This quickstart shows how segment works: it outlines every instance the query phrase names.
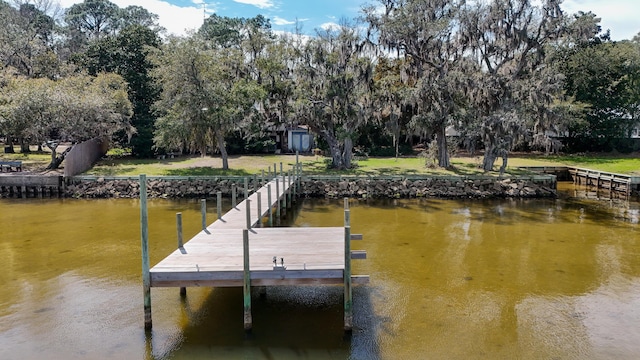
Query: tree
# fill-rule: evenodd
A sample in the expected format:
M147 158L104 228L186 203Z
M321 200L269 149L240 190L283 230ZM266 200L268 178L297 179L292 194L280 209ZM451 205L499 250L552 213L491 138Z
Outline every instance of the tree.
M7 25L0 27L0 60L3 67L12 66L27 77L54 77L58 74L59 61L55 52L54 41L56 29L55 19L45 13L45 9L55 14L55 10L51 10L45 0L41 5L43 10L31 3L18 1L15 8L0 0L0 22Z
M309 40L300 53L302 58L296 68L297 88L296 114L300 122L309 126L312 131L321 136L328 144L332 159L332 166L339 169L350 168L352 159L353 139L359 127L370 119L373 112L371 104L371 92L373 88L373 65L370 57L366 56L364 50L365 42L359 33L357 27L344 24L336 30L319 31L316 37Z
M483 167L485 171L491 171L497 157L503 157L502 173L505 169L509 152L518 139L525 134L528 105L547 107L552 103L561 78L550 71L544 71L547 47L560 38L564 30L564 17L558 0L545 0L540 7L533 6L529 0L493 0L488 4L480 2L466 7L461 20L462 41L469 46L472 60L476 63L473 91L469 92L470 105L481 124L481 134L485 149Z
M132 103L134 112L131 122L137 131L130 140L132 154L141 157L153 155L153 134L155 119L152 109L153 103L159 99L159 87L151 77L152 64L148 56L150 49L159 47L161 41L155 31L142 25L132 24L119 31L116 35L100 38L90 44L83 56L77 57L76 61L80 66L88 71L90 75L96 75L101 72L113 72L122 76L128 84L129 99ZM130 141L128 139L121 137L120 142Z
M639 119L640 97L640 47L637 42L629 41L611 42L606 34L602 36L593 36L589 39L565 48L560 68L566 77L565 88L567 94L574 97L576 101L587 105L582 122L576 122L569 129L569 145L573 150L586 151L604 151L615 150L627 152L633 149L628 140L631 131Z
M381 15L375 7L371 7L366 10L367 18L371 25L372 31L376 31L381 47L394 51L406 59L411 68L411 75L415 80L412 91L413 104L416 112L412 122L414 128L434 135L438 145L438 164L442 167L450 167L450 161L447 147L446 128L453 120L460 108L461 94L465 86L465 76L460 67L467 47L467 43L459 41L459 13L465 2L444 0L379 0L384 7L384 11Z
M0 88L0 124L4 132L10 136L19 136L50 144L65 141L75 143L97 137L111 137L120 130L134 131L129 122L131 114L131 104L127 98L125 81L119 76L114 74L100 74L96 77L79 75L58 80L15 78L8 81L4 87ZM58 167L64 158L57 158L54 146L52 145L52 161L49 168Z
M117 5L107 0L85 0L84 2L72 5L66 12L65 19L68 26L76 32L84 35L86 39L98 39L104 36L112 34L118 29L120 25L121 15L120 10Z
M193 35L186 38L171 37L161 51L156 53L154 60L156 68L153 73L162 85L162 96L155 106L163 113L158 122L154 140L157 147L171 148L187 146L192 151L199 150L202 156L206 155L208 145L215 144L221 154L224 169L228 169L228 157L224 139L227 134L241 124L242 120L255 110L254 104L264 96L261 88L253 81L245 76L246 71L243 67L243 53L236 49L226 49L209 46L201 37Z

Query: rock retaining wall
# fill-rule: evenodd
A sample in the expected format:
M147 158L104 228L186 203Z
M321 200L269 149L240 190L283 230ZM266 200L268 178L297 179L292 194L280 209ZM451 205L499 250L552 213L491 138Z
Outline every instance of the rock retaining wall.
M538 180L513 178L509 179L484 178L476 179L461 178L394 179L368 179L364 178L354 179L318 179L306 178L302 183L301 195L305 197L318 197L339 198L346 197L369 198L410 198L423 197L456 198L468 197L475 198L510 197L556 197L556 182L548 179ZM214 179L169 179L153 178L148 180L149 198L183 198L214 197L219 190L225 196L230 196L234 185L238 188L239 199L244 191L244 179ZM109 179L99 178L91 181L73 179L66 187L65 196L79 198L139 198L139 185L136 179ZM254 189L253 178L249 182L249 188Z

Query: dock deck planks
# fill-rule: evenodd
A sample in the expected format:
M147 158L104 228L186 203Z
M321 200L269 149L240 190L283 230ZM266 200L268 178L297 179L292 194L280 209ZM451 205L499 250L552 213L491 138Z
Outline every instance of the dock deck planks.
M249 243L251 282L254 286L264 285L323 284L338 284L343 282L344 260L344 228L338 227L326 228L263 228L249 230ZM151 269L151 286L157 287L164 286L242 286L243 252L242 229L217 229L211 233L201 232ZM283 257L286 270L274 270L273 258L275 255L279 266Z

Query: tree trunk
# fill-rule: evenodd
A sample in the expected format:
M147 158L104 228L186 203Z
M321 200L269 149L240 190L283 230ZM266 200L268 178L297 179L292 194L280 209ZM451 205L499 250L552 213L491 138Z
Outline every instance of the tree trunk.
M30 149L29 144L25 139L21 139L20 142L21 149L21 153L30 153Z
M323 131L323 136L327 142L331 153L332 161L332 167L340 169L344 168L343 159L343 155L339 144L337 139L333 135L326 131Z
M6 145L4 150L5 150L4 152L8 154L9 153L13 154L14 153L15 153L13 146L13 139L11 135L7 135L6 138Z
M72 150L73 146L73 145L63 151L63 152L56 156L55 153L55 149L52 149L52 159L51 163L47 166L46 170L49 170L58 169L61 164L64 160L67 154Z
M450 168L450 161L447 147L446 134L446 125L441 125L436 135L436 139L438 147L438 165L443 168Z
M344 141L344 146L343 157L344 167L349 170L352 166L353 151L353 142L351 138L350 137L346 137Z
M218 148L220 152L222 161L222 168L223 170L227 170L229 169L228 158L228 153L227 153L225 144L224 137L222 134L218 133L216 137Z
M508 161L508 153L507 151L503 151L501 155L502 159L502 165L500 168L499 178L500 176L501 178L506 170L506 169Z
M493 171L493 168L497 157L495 153L494 147L491 145L485 145L485 151L483 161L483 170L486 171Z

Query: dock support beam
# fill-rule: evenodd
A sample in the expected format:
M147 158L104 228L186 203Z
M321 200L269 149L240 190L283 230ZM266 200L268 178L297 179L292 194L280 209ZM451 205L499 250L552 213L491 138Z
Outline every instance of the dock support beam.
M222 215L222 194L219 190L217 193L217 218L218 220L221 219Z
M244 327L245 331L250 331L252 328L251 299L250 270L249 247L249 234L247 229L243 229L243 252L244 264L243 279L244 277L243 285L244 307Z
M146 331L151 330L152 326L151 303L151 293L149 256L148 245L148 220L147 197L147 192L146 175L141 173L140 178L140 207L141 229L142 266L143 293L144 295L144 327Z
M344 269L344 330L347 332L351 332L353 319L352 309L351 266L351 232L350 219L349 198L344 198L344 220L345 226L344 245L345 249L344 254L345 258L344 259L345 264Z
M178 250L183 248L183 234L182 217L182 213L176 213L177 235ZM186 294L186 287L180 287L180 296L185 298Z

